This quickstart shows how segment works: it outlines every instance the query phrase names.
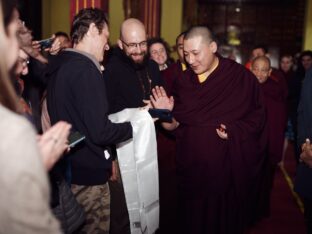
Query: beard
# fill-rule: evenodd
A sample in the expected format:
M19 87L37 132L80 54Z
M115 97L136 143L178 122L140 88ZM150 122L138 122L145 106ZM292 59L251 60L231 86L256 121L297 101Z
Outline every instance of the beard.
M132 53L128 55L123 51L125 56L127 57L129 61L136 70L137 70L141 69L145 67L148 61L148 56L147 52L136 53ZM143 56L141 60L134 60L133 56Z

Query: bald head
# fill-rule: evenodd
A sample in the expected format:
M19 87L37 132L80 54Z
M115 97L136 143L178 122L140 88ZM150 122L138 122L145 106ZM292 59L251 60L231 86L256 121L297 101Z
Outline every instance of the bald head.
M266 56L259 56L257 57L252 60L252 65L250 66L252 66L258 63L263 63L266 67L270 68L271 67L271 63L269 58Z
M252 60L251 69L252 72L257 78L260 83L265 83L270 75L271 75L272 70L271 67L270 59L268 57L264 56L259 56Z
M144 36L144 37L146 41L146 34L145 27L143 23L137 19L133 18L129 18L122 23L120 31L120 37L122 40L126 40L131 37L134 37L138 35L140 36Z
M145 28L142 22L137 19L131 18L129 18L122 23L120 33L120 38L118 41L118 45L119 47L125 54L127 56L136 64L142 64L146 58L147 56L147 38Z
M200 37L202 40L202 42L209 44L213 41L215 41L214 37L212 33L207 27L201 26L197 26L190 28L186 33L184 39L185 40L191 39L196 37Z

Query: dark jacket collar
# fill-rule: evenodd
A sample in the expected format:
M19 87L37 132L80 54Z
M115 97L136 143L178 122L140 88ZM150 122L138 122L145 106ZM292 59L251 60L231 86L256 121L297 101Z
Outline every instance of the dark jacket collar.
M100 72L102 72L101 66L100 64L93 55L83 51L71 48L68 48L64 50L67 51L74 52L78 53L87 57L93 62Z

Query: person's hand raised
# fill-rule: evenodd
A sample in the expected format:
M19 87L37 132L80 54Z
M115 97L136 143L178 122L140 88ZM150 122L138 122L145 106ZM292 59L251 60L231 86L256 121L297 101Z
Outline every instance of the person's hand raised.
M166 93L166 92L163 87L156 86L156 87L152 89L152 94L154 94L150 96L150 99L154 108L159 109L169 109L171 112L174 106L174 100L172 96L169 98Z
M68 138L70 131L71 125L63 121L60 121L47 130L44 134L38 137L38 144L39 150L43 159L44 164L47 170L50 170L53 166L59 159L68 148Z

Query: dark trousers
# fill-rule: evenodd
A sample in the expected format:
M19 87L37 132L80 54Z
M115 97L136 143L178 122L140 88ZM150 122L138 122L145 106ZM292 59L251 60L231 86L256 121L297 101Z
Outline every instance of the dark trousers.
M119 181L109 181L109 185L111 198L111 208L110 225L110 229L109 233L112 234L130 234L130 224L128 212L125 197L122 181L118 180Z

